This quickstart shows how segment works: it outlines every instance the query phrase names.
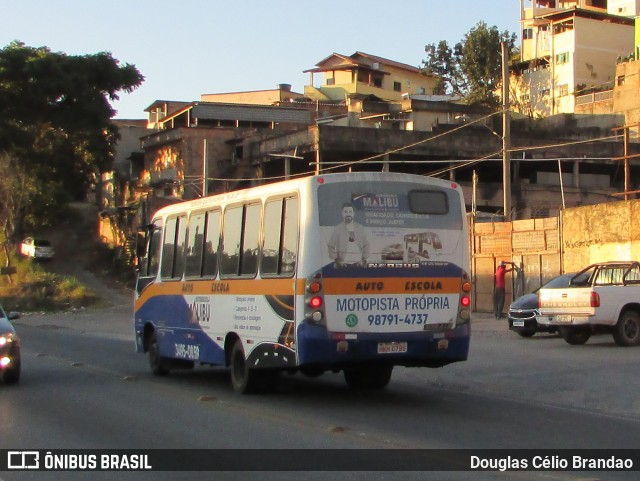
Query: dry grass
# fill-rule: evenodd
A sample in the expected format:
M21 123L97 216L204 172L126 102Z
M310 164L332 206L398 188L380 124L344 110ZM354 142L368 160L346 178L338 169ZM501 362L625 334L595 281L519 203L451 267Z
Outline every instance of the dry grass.
M74 277L55 274L45 270L41 264L30 259L12 257L11 265L16 267L16 274L9 276L0 276L0 301L5 309L26 312L39 310L52 311L86 307L93 305L97 302L98 298L95 293L83 285Z

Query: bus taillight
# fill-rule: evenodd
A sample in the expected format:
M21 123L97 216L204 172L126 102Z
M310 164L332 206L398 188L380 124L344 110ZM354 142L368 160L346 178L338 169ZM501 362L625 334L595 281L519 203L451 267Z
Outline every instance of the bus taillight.
M316 296L312 298L311 299L309 302L310 307L317 309L321 307L323 303L322 299L320 296Z
M319 271L307 278L305 294L305 319L314 324L321 325L325 325L324 301L323 292L323 281L321 271Z
M458 311L458 324L464 324L470 321L471 294L472 286L468 274L465 272L463 272L462 277L462 282L460 288L460 294L459 301L460 303Z

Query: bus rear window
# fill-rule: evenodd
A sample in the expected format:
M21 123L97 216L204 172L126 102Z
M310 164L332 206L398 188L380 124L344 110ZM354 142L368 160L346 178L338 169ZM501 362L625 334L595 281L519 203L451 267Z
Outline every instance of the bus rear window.
M448 199L446 193L442 191L428 190L413 190L408 193L410 211L417 214L442 215L446 215L449 211Z

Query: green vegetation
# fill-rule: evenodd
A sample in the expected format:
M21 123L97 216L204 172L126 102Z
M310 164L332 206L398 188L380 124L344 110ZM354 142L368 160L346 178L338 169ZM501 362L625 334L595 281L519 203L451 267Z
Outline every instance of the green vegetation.
M85 200L102 172L110 170L119 134L111 119L116 113L109 103L118 99L120 92L130 93L142 84L144 78L133 65L122 64L108 52L85 55L69 55L42 47L30 47L17 40L0 49L0 179L0 253L0 265L16 270L11 276L0 274L0 300L6 309L23 311L79 308L97 302L96 295L81 285L76 279L47 272L43 265L16 257L16 247L27 233L41 232L54 225L58 231L67 219L66 207L70 201ZM81 239L75 246L87 247L92 233L84 232L75 239Z
M0 184L0 229L14 245L26 232L55 224L63 207L70 201L85 199L101 172L111 169L118 133L111 120L115 112L109 102L117 100L119 91L131 92L141 84L144 78L133 65L122 65L107 52L90 55L73 56L51 51L45 47L29 47L20 42L14 42L0 50L0 176L4 180Z
M516 35L505 31L500 33L495 26L490 28L484 22L480 22L466 34L463 39L452 48L443 40L437 44L429 44L424 47L428 58L423 61L422 71L428 75L434 75L439 83L434 94L441 94L450 93L461 96L470 104L483 105L489 107L499 107L500 101L496 93L501 84L502 72L501 43L506 41L510 58L514 54Z
M81 284L78 280L73 277L58 275L47 271L41 264L30 259L15 257L11 258L11 265L16 268L16 273L10 276L4 275L0 276L0 302L7 311L13 310L26 312L33 311L53 311L86 307L96 304L98 298L96 294Z

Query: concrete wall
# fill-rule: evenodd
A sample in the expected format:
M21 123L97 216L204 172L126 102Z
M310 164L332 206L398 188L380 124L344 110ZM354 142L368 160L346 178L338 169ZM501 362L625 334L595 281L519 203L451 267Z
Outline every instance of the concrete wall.
M616 59L620 56L626 56L634 52L634 27L606 22L602 22L579 18L575 18L575 39L576 49L574 61L575 67L575 80L577 84L600 85L613 80L615 73Z
M531 292L548 280L560 273L561 267L558 218L544 218L505 222L472 222L471 232L472 274L474 283L473 298L473 310L480 312L489 312L493 310L494 287L494 273L497 266L502 260L516 263L521 269L522 275L508 274L505 307L521 294Z
M226 93L206 94L201 94L201 101L206 102L213 102L232 103L247 104L272 105L278 102L284 102L304 97L304 95L299 93L293 92L289 89L285 88L280 88L271 90L250 91Z
M474 310L489 313L492 309L494 286L493 274L498 263L502 260L513 261L522 268L523 276L518 278L511 274L507 277L507 304L520 294L531 292L548 280L560 273L577 271L593 263L617 260L640 260L640 199L571 208L562 211L560 219L556 218L534 219L510 222L471 223L471 238L472 272L474 283Z
M595 262L615 260L640 260L640 226L638 222L640 214L640 200L630 200L572 208L564 211L562 215L562 236L563 268L565 272L575 271Z

